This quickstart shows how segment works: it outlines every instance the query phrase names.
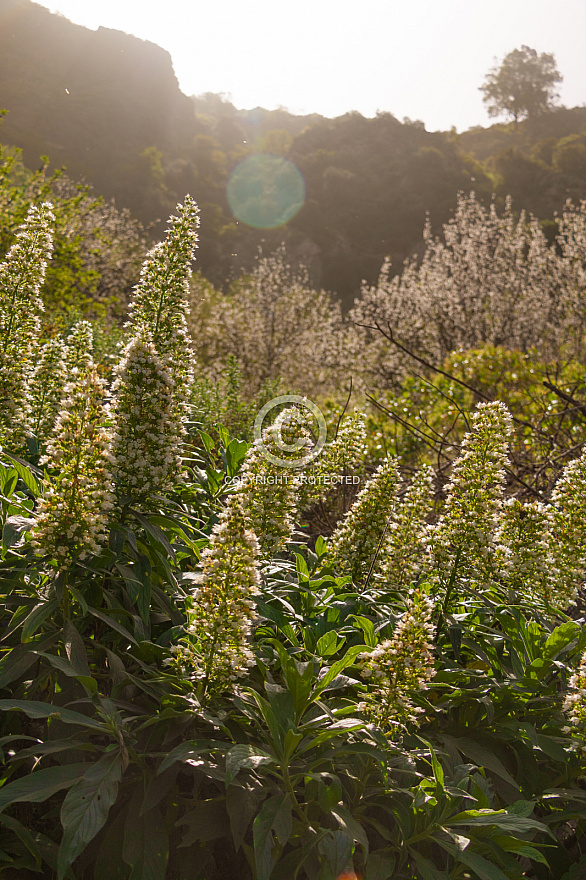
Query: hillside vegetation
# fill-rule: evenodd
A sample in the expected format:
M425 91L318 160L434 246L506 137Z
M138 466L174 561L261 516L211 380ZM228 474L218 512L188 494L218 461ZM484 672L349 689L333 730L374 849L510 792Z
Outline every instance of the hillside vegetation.
M308 266L314 286L332 291L349 307L363 279L374 284L385 258L391 257L395 272L420 246L420 231L428 211L437 232L455 206L457 192L473 190L486 201L495 192L502 206L505 194L512 194L515 210L527 209L549 224L568 198L586 197L586 109L558 110L514 127L499 125L462 134L426 132L422 122L399 121L387 112L369 120L354 112L333 120L313 116L299 117L282 110L239 110L221 96L209 94L189 99L180 92L168 53L153 44L104 28L91 32L26 0L0 0L0 76L3 106L7 111L1 140L22 148L26 166L36 169L41 155L49 156L53 167L64 166L75 181L82 176L106 199L114 197L119 208L129 208L156 238L162 231L162 222L185 192L196 192L205 223L198 252L199 268L217 287L252 267L260 246L266 255L285 242L291 262ZM306 187L305 205L286 227L256 230L233 218L225 191L231 171L245 157L256 151L289 157L302 172Z
M189 194L175 208L161 241L149 249L131 218L60 177L26 171L16 153L3 150L0 201L5 252L0 267L0 749L0 876L13 880L139 880L341 880L575 880L585 866L586 640L583 624L586 548L586 411L583 360L586 335L586 206L567 205L551 244L534 218L463 196L438 238L425 226L420 256L393 277L385 265L375 284L365 286L349 316L281 252L262 258L223 293L192 271L200 212Z

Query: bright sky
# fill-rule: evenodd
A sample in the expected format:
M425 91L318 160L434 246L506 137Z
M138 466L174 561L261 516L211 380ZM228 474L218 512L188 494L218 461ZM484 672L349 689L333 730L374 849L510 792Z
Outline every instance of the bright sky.
M371 117L379 110L424 121L428 130L490 124L478 87L491 66L523 43L541 52L553 52L564 79L561 89L561 102L570 107L586 103L586 0L434 0L248 0L43 0L43 5L84 26L116 28L159 44L170 52L180 85L185 94L200 94L208 91L226 93L238 108L283 106L295 113L317 112L328 117L354 110Z

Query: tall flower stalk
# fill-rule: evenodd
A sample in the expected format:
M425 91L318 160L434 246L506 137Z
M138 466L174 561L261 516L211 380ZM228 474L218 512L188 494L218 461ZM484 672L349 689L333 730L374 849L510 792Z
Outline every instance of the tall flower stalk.
M427 522L432 505L434 473L431 467L424 465L415 477L391 516L379 558L379 569L382 581L386 586L399 591L416 581L424 565L426 554L429 528Z
M29 406L27 433L36 438L38 450L42 449L53 432L57 415L63 395L67 375L65 363L66 348L60 339L56 338L50 340L40 348L37 364L32 374L28 388Z
M130 319L128 324L133 336L149 336L157 354L170 373L174 383L174 397L175 417L181 421L185 419L187 402L193 378L193 366L194 356L187 325L191 264L198 241L199 209L191 197L186 195L183 204L177 205L177 216L170 216L166 238L150 250L143 265L140 278L130 310Z
M405 611L390 638L381 643L371 652L364 652L358 655L358 662L361 666L361 675L369 684L366 700L361 704L361 708L379 727L396 732L409 722L415 723L423 710L413 705L412 696L426 689L429 682L435 674L432 651L435 628L432 622L433 602L422 590L417 590L408 598Z
M586 451L581 457L570 463L565 469L552 494L550 511L548 566L550 581L550 600L552 607L565 611L574 601L579 589L583 585L585 577L586 547Z
M92 325L89 321L83 320L77 322L72 328L66 340L66 366L68 371L68 375L71 376L74 370L82 372L92 367L93 363L93 349L94 333Z
M194 595L188 613L188 637L176 652L178 662L191 668L206 698L227 690L233 690L238 682L256 662L250 646L251 629L255 616L255 596L259 593L260 578L258 569L259 549L258 542L246 519L240 495L235 494L229 497L226 507L212 533L209 546L202 554L202 572L201 583Z
M25 428L29 415L27 384L33 365L33 359L40 328L40 317L43 307L40 291L46 274L47 262L51 257L53 245L52 228L54 220L50 203L45 203L40 207L30 206L26 219L17 232L15 241L0 266L0 445L8 444L15 448L24 441Z
M301 460L312 443L304 414L295 407L290 407L282 412L271 426L264 430L261 438L257 439L247 452L241 474L244 511L258 539L262 557L267 558L284 550L293 533L298 505L300 478L296 469L280 466L270 459L282 459L284 455L295 455ZM293 445L297 445L294 453L288 451Z
M151 340L136 338L129 343L116 370L116 378L112 388L114 399L111 453L112 474L118 499L121 503L142 506L150 497L164 493L177 479L181 470L180 447L180 429L173 412L174 381L157 354Z
M356 500L332 536L329 547L328 562L341 575L350 575L356 585L363 584L376 560L391 514L395 506L398 480L397 461L393 458L387 458L359 494Z
M581 658L579 669L570 677L568 684L568 691L564 700L563 709L567 716L570 724L564 731L575 735L583 753L586 753L586 651Z
M551 607L554 599L548 561L550 512L542 502L524 503L514 497L504 501L500 526L495 536L495 559L503 582L508 589L509 601L513 602L530 600Z
M80 375L63 389L65 395L55 428L54 434L41 461L53 475L39 504L37 522L31 534L38 551L55 560L59 569L66 569L76 560L98 553L106 541L106 529L109 512L113 506L111 479L107 458L109 438L105 425L106 413L103 403L105 391L103 382L93 370Z
M448 487L444 511L438 523L430 532L430 542L432 554L432 579L438 591L444 592L446 603L455 591L466 591L478 585L482 586L493 577L494 536L499 526L502 507L506 465L508 461L508 442L511 431L511 416L502 402L479 404L472 418L471 429L464 438L460 457L456 460Z
M365 415L357 414L346 418L341 422L337 435L333 441L327 444L315 460L305 471L303 475L300 493L300 503L301 507L307 507L325 496L332 485L332 480L341 475L347 475L363 460L366 454L366 444Z

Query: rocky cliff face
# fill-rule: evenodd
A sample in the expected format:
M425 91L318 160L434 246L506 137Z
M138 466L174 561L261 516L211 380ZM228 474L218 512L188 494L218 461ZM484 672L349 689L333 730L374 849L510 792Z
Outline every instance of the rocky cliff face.
M34 165L42 154L48 154L55 165L65 165L72 176L86 176L105 196L119 195L129 177L148 171L149 161L139 156L146 149L154 147L172 158L185 154L192 147L193 139L202 129L196 120L191 102L179 89L169 53L158 46L121 32L103 28L93 31L77 25L27 0L0 0L0 106L8 111L0 132L0 140L22 147L27 164Z

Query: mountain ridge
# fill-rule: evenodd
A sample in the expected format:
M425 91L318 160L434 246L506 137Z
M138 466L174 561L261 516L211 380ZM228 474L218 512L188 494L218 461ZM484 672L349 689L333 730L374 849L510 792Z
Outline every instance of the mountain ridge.
M9 111L0 128L0 141L21 148L26 165L37 168L41 155L49 155L52 168L65 166L73 180L87 179L99 194L132 211L158 238L167 216L188 191L197 201L203 214L197 267L218 286L251 267L260 249L266 254L285 243L291 262L306 262L315 286L333 290L348 306L364 281L374 283L385 257L390 256L396 270L421 248L421 233L428 214L436 233L449 218L458 192L474 190L485 201L495 195L501 207L508 192L513 196L515 210L528 209L549 225L567 198L586 198L586 108L560 109L537 120L527 120L515 128L503 124L463 132L427 132L421 121L399 120L387 112L368 119L355 111L333 118L257 108L241 111L221 94L185 95L180 89L169 52L156 44L111 28L88 29L29 0L0 0L0 106ZM304 206L286 226L273 229L249 228L232 215L226 192L230 175L242 160L257 152L273 153L293 161L304 176L306 195Z

